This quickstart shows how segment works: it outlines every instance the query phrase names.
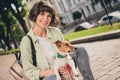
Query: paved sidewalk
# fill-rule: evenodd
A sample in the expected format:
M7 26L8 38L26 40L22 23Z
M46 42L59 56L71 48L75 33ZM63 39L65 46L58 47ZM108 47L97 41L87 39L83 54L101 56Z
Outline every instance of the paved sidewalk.
M95 80L120 80L120 38L118 39L114 39L102 41L98 41L89 43L82 43L79 45L76 46L81 46L85 47L90 57L91 66Z
M14 79L9 73L9 69L10 67L13 63L15 59L15 58L14 54L10 54L6 55L0 55L0 80L14 80Z

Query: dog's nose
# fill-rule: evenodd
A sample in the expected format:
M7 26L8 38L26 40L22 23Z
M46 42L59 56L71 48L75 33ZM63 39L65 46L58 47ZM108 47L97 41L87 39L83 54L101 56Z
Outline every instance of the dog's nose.
M67 51L70 53L72 51Z
M77 50L76 46L75 48L75 52Z

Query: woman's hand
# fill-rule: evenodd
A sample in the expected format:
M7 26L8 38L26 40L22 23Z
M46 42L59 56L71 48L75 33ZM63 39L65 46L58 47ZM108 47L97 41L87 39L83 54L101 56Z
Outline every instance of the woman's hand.
M51 75L51 74L55 74L53 69L49 69L49 70L40 71L40 75L41 77L45 77Z
M59 68L59 70L60 74L65 75L67 75L68 72L67 71L66 66L63 66Z

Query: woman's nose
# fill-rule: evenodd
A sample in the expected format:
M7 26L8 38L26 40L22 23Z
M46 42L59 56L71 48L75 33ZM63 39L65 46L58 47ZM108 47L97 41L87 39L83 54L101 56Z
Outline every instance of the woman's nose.
M43 19L46 20L48 20L48 16L46 15L44 15Z

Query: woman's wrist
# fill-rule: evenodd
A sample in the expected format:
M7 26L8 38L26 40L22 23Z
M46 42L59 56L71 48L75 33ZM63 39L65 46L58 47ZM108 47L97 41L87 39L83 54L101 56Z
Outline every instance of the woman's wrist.
M49 70L40 71L40 77L45 77L50 75L55 74L53 69L49 69Z

